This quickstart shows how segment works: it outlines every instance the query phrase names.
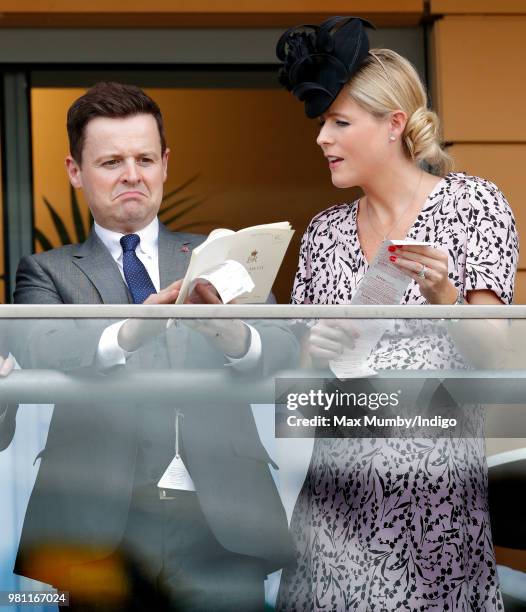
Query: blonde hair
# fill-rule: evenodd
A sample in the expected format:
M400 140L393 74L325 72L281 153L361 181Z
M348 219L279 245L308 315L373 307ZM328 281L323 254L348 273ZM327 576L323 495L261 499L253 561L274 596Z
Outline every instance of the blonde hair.
M439 117L435 113L427 108L427 97L425 89L413 65L397 53L388 49L371 49L363 64L347 85L349 93L354 101L376 117L383 118L393 111L402 110L407 114L408 120L402 136L404 149L409 158L417 162L425 161L435 168L436 172L441 175L447 174L452 169L452 161L441 145Z

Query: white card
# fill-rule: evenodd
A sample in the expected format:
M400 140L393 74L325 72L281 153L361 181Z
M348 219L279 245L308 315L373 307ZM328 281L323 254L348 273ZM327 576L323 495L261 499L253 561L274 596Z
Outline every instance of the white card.
M400 303L408 286L412 279L390 261L391 252L387 251L389 246L417 245L422 246L434 246L429 243L410 240L384 240L379 248L377 254L360 283L351 301L351 305L387 305ZM389 327L391 322L382 319L372 320L356 320L356 327L360 335L355 341L355 346L351 349L345 349L341 356L329 362L330 368L339 379L358 378L376 374L376 372L367 366L367 361L371 353Z
M387 250L389 246L413 245L418 246L434 246L429 243L407 240L385 240L380 246L376 255L359 285L351 301L351 305L394 305L400 303L408 286L412 281L411 277L391 263L389 257L393 254Z
M180 456L175 455L159 481L157 487L164 489L174 489L190 491L195 491L195 486L191 477Z
M250 275L244 266L236 261L232 260L226 260L220 264L203 272L193 281L189 291L189 295L198 281L203 280L207 281L214 286L224 304L240 296L249 293L254 289L255 285Z

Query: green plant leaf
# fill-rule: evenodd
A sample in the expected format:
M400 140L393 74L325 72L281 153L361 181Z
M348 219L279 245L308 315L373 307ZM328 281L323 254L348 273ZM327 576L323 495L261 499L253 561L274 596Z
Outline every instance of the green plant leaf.
M169 218L170 219L163 220L163 223L168 226L175 221L202 203L205 200L198 200L198 201L192 204L176 214Z
M38 242L44 251L47 251L53 249L53 246L49 239L37 228L34 228L34 234L36 242Z
M166 194L164 194L162 201L163 202L167 200L177 193L181 191L191 184L195 182L198 178L200 175L200 173L197 173L179 186L170 192Z
M70 184L70 194L71 208L77 241L77 242L81 243L86 240L86 233L82 216L75 189Z
M49 211L53 221L56 230L63 245L71 244L72 242L69 234L63 221L59 215L45 197L43 197L44 202Z
M162 207L159 212L159 216L160 216L168 212L177 206L182 204L194 198L194 194L186 197L177 200L168 205Z

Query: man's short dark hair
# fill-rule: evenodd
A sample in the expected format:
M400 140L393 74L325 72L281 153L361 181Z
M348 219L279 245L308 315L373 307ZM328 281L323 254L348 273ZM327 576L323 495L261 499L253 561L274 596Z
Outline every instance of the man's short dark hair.
M111 82L98 82L72 104L68 111L67 118L67 128L69 141L70 153L74 160L80 165L85 138L86 125L93 119L98 117L117 118L124 118L141 114L150 114L155 118L159 131L162 154L166 149L166 144L163 121L160 109L156 102L137 86Z

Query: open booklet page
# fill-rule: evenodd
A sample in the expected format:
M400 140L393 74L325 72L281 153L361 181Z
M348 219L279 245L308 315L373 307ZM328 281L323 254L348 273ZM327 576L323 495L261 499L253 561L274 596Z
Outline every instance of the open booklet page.
M351 301L351 305L394 305L400 303L407 288L412 279L390 262L388 248L391 244L395 246L410 245L431 246L427 243L408 240L385 240L380 246L376 255L359 285L356 292ZM369 376L376 373L366 365L371 352L388 328L388 324L380 319L370 320L362 320L356 319L356 326L359 336L355 341L355 346L351 349L345 349L340 357L330 362L330 368L338 378L343 379Z
M212 231L207 240L193 250L191 260L176 303L183 303L196 281L202 279L212 284L218 292L223 302L228 302L235 298L241 303L264 303L267 299L290 241L294 232L287 221L245 228L236 232L226 229L219 229Z

